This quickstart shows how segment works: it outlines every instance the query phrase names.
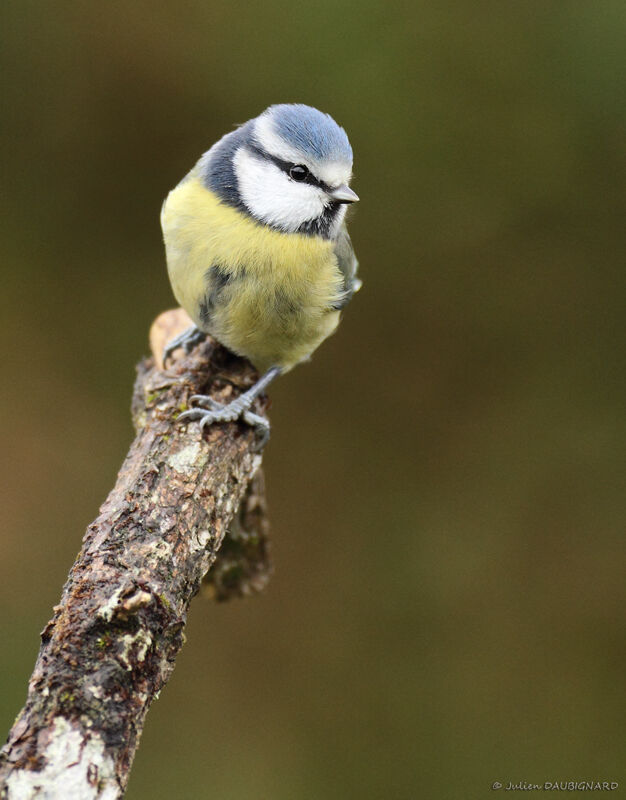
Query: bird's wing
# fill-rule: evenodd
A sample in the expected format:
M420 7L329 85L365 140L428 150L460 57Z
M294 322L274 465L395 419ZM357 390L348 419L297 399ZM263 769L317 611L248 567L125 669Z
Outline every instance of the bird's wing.
M339 310L345 307L352 297L361 287L362 283L357 276L358 264L345 223L341 228L334 249L334 253L337 259L339 269L343 277L344 283L344 288L342 297L333 305L334 309Z

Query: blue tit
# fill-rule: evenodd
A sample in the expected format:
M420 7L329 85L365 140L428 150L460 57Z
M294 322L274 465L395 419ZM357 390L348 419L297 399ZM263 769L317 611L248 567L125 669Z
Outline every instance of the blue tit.
M207 151L164 201L161 216L169 276L175 297L194 322L194 326L167 346L166 357L181 345L188 350L208 333L233 352L248 359L263 375L253 387L225 406L205 395L193 396L194 407L180 415L179 420L199 420L202 426L240 418L257 428L265 442L270 432L267 421L249 409L273 378L307 359L338 326L341 311L360 286L356 260L345 223L346 207L359 199L350 186L353 153L346 133L329 115L302 104L276 104L223 137Z

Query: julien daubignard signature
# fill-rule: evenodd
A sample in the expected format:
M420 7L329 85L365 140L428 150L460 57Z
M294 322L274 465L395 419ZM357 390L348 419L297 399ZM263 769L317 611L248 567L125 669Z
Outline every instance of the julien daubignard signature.
M511 782L503 783L499 781L493 782L492 789L497 790L502 789L506 791L572 791L611 791L615 790L619 787L619 783L615 781L597 781L546 781L540 784L523 781L516 783Z

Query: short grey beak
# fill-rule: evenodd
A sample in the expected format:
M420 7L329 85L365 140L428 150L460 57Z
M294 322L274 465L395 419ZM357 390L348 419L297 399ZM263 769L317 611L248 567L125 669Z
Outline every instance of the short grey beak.
M335 201L343 204L357 202L359 198L356 193L345 184L344 184L332 190L327 194Z

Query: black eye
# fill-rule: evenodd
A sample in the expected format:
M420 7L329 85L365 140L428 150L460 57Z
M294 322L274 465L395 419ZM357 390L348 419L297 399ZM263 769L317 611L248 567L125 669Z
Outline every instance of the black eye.
M294 180L300 182L305 181L309 174L309 170L305 166L301 165L294 165L289 170L289 176Z

